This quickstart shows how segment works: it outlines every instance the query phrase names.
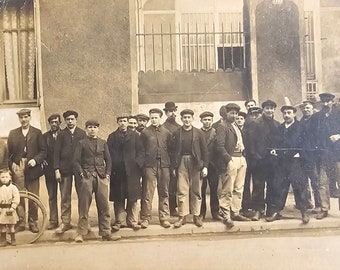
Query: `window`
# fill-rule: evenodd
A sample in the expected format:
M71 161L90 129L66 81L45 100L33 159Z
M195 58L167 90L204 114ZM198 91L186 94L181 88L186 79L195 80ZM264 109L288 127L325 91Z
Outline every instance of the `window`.
M0 103L25 103L36 102L37 98L36 73L36 46L34 24L34 0L16 0L14 1L7 1L1 6L0 21L1 34L0 39L0 76L1 80L0 91Z

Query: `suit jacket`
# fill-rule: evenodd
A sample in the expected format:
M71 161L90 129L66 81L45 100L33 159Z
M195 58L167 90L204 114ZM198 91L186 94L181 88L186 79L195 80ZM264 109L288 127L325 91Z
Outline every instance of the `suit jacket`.
M278 129L280 123L274 119L269 118L264 115L263 115L248 125L247 137L247 141L248 145L247 154L249 154L248 158L259 160L263 159L270 156L270 152L272 148L274 148L280 136Z
M47 154L46 145L42 134L40 130L32 126L30 126L25 140L21 127L10 131L8 138L8 142L9 168L12 168L12 164L15 163L19 165L21 159L24 155L24 149L26 144L26 157L28 161L32 159L36 161L37 165L34 167L27 167L25 174L25 180L31 180L39 178L43 173L42 167L41 165Z
M84 130L80 129L81 128L76 127L73 134L72 134L70 130L66 127L65 129L61 130L57 138L54 150L54 169L59 169L62 176L68 176L73 175L73 158L76 146L79 141L86 138L87 136Z
M0 140L0 169L3 169L8 168L8 150L6 142L1 137Z
M192 126L193 132L192 148L192 152L195 162L195 169L200 170L204 167L208 167L209 159L209 155L206 140L202 131ZM174 153L171 168L176 169L179 167L181 160L182 135L183 129L182 127L173 132L172 144L174 147Z
M144 166L148 168L152 168L156 166L157 157L160 158L162 168L170 168L171 142L171 135L170 131L162 126L160 126L156 129L155 127L151 125L143 130L140 137L142 143L145 160Z
M45 165L44 166L44 170L45 174L55 175L54 174L54 150L56 142L56 140L53 136L51 129L43 134L43 138L44 137L47 149L47 155L45 159L45 160L47 164ZM57 136L59 135L60 131L57 131Z
M180 127L182 126L175 121L169 121L169 119L168 119L161 125L165 128L170 131L171 135L172 134Z
M110 134L107 140L109 150L112 162L110 189L110 201L120 201L126 198L131 201L134 201L141 198L141 186L140 181L144 160L141 141L139 134L128 129L125 134L118 129Z
M74 173L76 177L79 177L81 173L84 173L85 177L89 177L89 174L96 172L101 178L105 178L106 176L111 174L111 159L107 143L103 140L99 138L96 139L95 147L91 140L95 140L88 137L80 141L79 141L76 147L73 159Z
M231 124L229 122L223 121L218 127L216 133L216 144L217 160L217 164L216 164L219 171L225 171L229 162L232 158L232 155L237 144L237 136L235 130Z
M210 130L206 131L202 129L201 129L206 139L207 146L208 150L209 164L214 165L215 167L216 159L217 159L216 156L216 129L212 127Z
M276 150L276 152L278 156L278 158L289 159L293 158L296 154L301 152L302 151L296 149L302 148L301 147L302 143L302 136L301 138L302 132L301 126L299 122L300 121L295 121L292 125L287 128L285 128L285 123L282 123L278 128L280 135L280 137L275 146L275 148L281 149L283 150Z

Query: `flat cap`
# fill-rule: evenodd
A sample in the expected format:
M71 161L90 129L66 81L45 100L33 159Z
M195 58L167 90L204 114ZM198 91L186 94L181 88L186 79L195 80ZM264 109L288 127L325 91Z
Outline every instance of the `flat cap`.
M239 111L238 114L238 116L243 116L241 117L246 118L247 117L247 113L243 112L244 111Z
M27 115L25 114L30 115L31 115L31 111L32 110L28 109L25 108L20 110L16 113L18 116L23 115Z
M277 105L274 101L270 100L267 100L263 102L261 106L263 107L261 108L264 108L268 106L276 108L277 106Z
M249 114L254 113L262 113L262 108L256 106L254 107L249 108L248 113L251 113Z
M138 114L136 115L137 119L139 119L149 121L150 118L148 118L150 117L145 114Z
M63 113L64 120L65 119L71 115L74 115L76 119L77 117L78 119L78 113L77 112L72 110L69 110Z
M174 102L170 101L165 103L165 108L163 109L164 111L175 110L177 109L177 107Z
M185 109L181 111L180 114L182 116L188 114L192 115L193 116L194 115L194 111L190 109Z
M336 96L330 93L321 93L320 95L319 93L320 100L323 102L333 100L335 97Z
M124 118L128 119L130 115L126 113L122 113L122 114L116 116L117 121Z
M296 112L297 110L294 106L288 105L283 105L280 110L282 111L280 112L284 112L286 110L293 110L293 112Z
M214 117L214 114L212 112L206 111L202 113L198 116L201 118L201 119L207 117Z
M226 113L225 105L222 105L219 110L219 113L222 118L224 118Z
M158 113L161 117L163 114L162 110L158 109L160 108L153 108L149 110L149 114L154 113Z
M92 126L100 127L98 126L100 125L98 121L93 119L89 119L91 120L87 120L85 123L85 127Z
M234 103L227 103L229 104L225 105L225 109L227 113L228 112L232 110L234 110L238 112L239 112L241 108L240 107L238 104Z

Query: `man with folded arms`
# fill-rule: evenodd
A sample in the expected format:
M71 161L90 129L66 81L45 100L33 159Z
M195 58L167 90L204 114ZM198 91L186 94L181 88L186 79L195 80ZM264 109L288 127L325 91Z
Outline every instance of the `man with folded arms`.
M171 225L169 221L170 216L169 205L169 193L170 171L170 152L171 134L167 129L160 125L161 118L163 113L159 108L154 108L149 110L151 125L143 130L140 136L143 148L145 159L144 168L145 166L145 172L142 185L141 220L142 218L141 227L143 228L147 228L151 217L152 205L153 197L156 186L158 191L158 210L160 225L165 228L169 228Z

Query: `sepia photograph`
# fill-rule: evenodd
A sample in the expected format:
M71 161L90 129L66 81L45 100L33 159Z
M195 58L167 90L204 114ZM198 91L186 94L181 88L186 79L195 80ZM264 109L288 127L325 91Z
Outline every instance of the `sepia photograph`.
M25 269L40 270L81 269L162 269L166 270L217 269L253 270L260 269L336 269L340 267L337 257L340 249L340 78L340 0L71 0L0 0L0 269L8 270Z

